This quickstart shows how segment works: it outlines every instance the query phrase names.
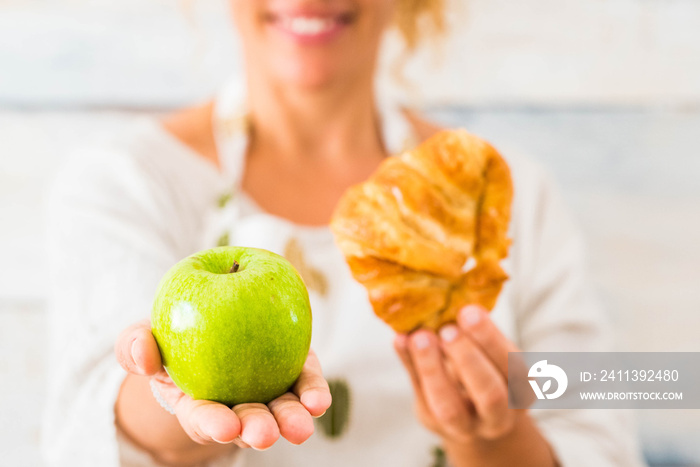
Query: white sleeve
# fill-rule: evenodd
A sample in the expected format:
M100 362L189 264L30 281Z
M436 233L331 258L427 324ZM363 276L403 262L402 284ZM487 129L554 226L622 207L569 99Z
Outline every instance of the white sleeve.
M173 208L164 204L167 194L145 172L135 159L117 151L97 150L77 154L59 175L50 192L48 211L48 264L35 266L50 269L49 314L49 358L48 399L43 424L42 453L49 466L96 466L107 467L120 465L120 448L115 427L114 404L125 374L116 361L113 350L114 342L121 331L133 322L149 317L155 289L164 272L187 252L186 239L178 238L178 224L173 222Z
M569 212L550 178L538 166L524 167L522 180L515 178L515 197L519 197L515 236L516 265L516 315L517 343L522 350L531 352L608 351L612 349L612 342L607 320L588 285L585 269L585 258L582 238ZM563 467L606 466L631 466L642 465L630 412L620 410L532 410L532 416L553 448Z

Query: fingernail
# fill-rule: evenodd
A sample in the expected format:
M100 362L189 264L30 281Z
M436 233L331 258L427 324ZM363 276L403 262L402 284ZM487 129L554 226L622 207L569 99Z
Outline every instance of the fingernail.
M458 334L458 330L456 326L452 325L446 325L441 328L439 332L441 339L445 342L451 342L457 338Z
M395 341L397 346L402 349L404 349L407 347L407 343L408 337L404 334L397 334L396 339Z
M271 446L269 446L265 448L260 448L256 447L249 443L247 443L250 447L256 451L262 452L267 450L270 449Z
M245 440L245 434L243 434L240 436L240 440L244 443L249 446L253 449L257 451L264 451L268 450L271 446L269 446L265 448L260 448L256 447L250 442Z
M430 341L428 337L428 336L423 333L418 333L420 334L415 335L412 340L415 348L421 350L426 348L430 345Z
M220 444L230 444L234 442L235 440L235 439L228 441L223 441L219 440L213 436L212 435L212 439L216 442Z
M476 325L482 318L482 312L479 306L473 305L468 305L460 312L463 324L470 327Z
M139 365L139 361L141 356L140 347L138 339L134 339L134 340L131 346L131 355L135 365L141 372L145 372L143 368Z

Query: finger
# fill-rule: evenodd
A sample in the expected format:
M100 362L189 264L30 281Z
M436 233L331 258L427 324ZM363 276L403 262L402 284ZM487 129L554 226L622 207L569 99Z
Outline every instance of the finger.
M259 403L247 403L238 405L233 407L233 412L239 417L241 424L241 429L240 440L247 445L257 450L265 450L269 448L279 439L280 433L279 428L275 419L266 405Z
M410 340L409 351L426 404L435 419L441 426L446 433L458 436L462 435L471 428L472 420L467 410L465 402L461 397L457 387L450 382L444 367L442 354L437 337L434 333L424 330L419 330L411 335Z
M408 347L409 343L409 339L407 335L403 334L397 334L394 343L394 347L404 367L409 375L411 383L415 396L415 402L417 411L420 419L434 430L438 429L431 420L425 419L424 414L429 414L430 412L426 403L417 373L414 367Z
M160 371L162 367L160 353L156 341L152 334L149 320L144 320L130 326L123 331L118 338L115 344L115 354L120 364L127 372L138 375L153 375Z
M470 305L461 310L458 316L458 322L460 327L468 337L478 344L486 354L494 363L499 372L505 377L508 373L508 352L518 352L517 347L508 340L500 331L489 317L488 312L483 308L477 305Z
M454 363L451 359L446 358L442 360L445 367L446 373L450 382L457 388L460 395L467 405L471 410L471 403L469 399L469 395L461 381L459 377Z
M313 417L321 417L331 405L332 399L327 381L324 379L319 361L314 351L310 350L300 375L293 387L292 392L298 396L302 404Z
M417 397L422 398L422 391L418 377L412 361L410 353L408 348L409 340L408 336L404 334L397 334L394 341L394 347L402 363L409 375L413 389Z
M174 407L178 419L181 425L190 438L201 444L228 444L234 442L241 433L241 422L236 414L226 406L216 402L205 400L195 400L188 396L183 394Z
M292 393L287 393L267 404L277 423L281 435L290 442L297 445L301 444L307 440L314 432L314 426L313 419L310 413L300 402L299 397Z
M440 331L443 349L448 358L454 362L454 367L461 382L465 387L475 408L479 418L479 429L481 434L488 438L497 438L508 432L512 427L514 420L514 415L508 407L508 399L507 384L502 375L480 346L464 334L457 326L451 324L443 327Z

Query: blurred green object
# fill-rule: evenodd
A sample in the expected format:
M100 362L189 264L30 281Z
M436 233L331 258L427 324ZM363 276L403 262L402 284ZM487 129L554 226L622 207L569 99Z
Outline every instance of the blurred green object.
M317 425L321 427L323 433L329 438L337 438L341 436L348 426L351 400L349 387L346 381L342 379L332 379L328 381L329 387L332 397L332 404L323 416L317 419Z
M433 452L434 459L432 467L447 467L447 460L445 452L441 446L435 446L432 452Z

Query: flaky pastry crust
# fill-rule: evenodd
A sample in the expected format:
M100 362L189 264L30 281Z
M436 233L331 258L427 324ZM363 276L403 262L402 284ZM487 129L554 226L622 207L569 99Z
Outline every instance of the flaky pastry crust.
M365 286L375 313L398 332L408 332L420 327L435 329L456 319L457 312L467 304L479 304L490 310L494 306L507 275L499 263L507 255L510 241L507 235L513 192L510 171L505 161L493 147L483 140L463 130L446 130L440 132L416 148L399 156L387 158L367 181L350 188L341 199L331 220L331 228L355 279Z

